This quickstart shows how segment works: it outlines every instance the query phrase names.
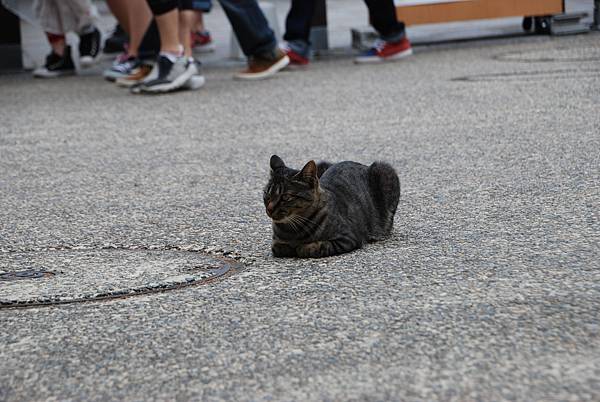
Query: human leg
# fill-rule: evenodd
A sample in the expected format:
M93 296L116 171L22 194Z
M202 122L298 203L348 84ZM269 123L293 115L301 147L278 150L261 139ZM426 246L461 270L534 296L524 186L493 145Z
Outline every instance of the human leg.
M34 6L35 14L43 29L45 30L48 42L51 48L51 52L46 58L44 65L34 70L33 75L39 78L52 78L75 73L75 66L71 57L71 49L66 43L65 36L66 32L63 27L62 17L58 6L56 0L37 0Z
M130 39L128 50L128 56L138 56L139 49L143 39L152 21L152 13L145 0L122 0L126 5L128 32Z
M106 79L111 81L116 80L119 85L119 80L124 80L121 84L129 86L144 78L148 74L151 67L148 63L143 61L140 56L141 46L150 28L152 18L152 14L145 0L109 0L111 11L114 10L117 18L122 26L126 27L130 40L125 52L117 58L111 67L105 70L103 74ZM155 49L154 58L159 50Z
M311 21L315 11L316 0L292 0L290 9L286 18L286 29L283 38L287 43L286 48L291 50L287 52L290 59L293 64L308 64L308 59L310 51L310 44L309 39L310 35ZM298 54L299 58L295 57Z
M182 8L179 13L179 40L182 45L184 49L184 55L187 57L192 57L192 39L191 35L196 21L195 11L191 9Z
M117 20L120 26L129 34L130 30L129 25L129 19L128 14L129 10L127 4L127 0L106 0L106 3L110 11L114 16Z
M234 76L238 78L251 80L268 78L289 64L289 58L277 46L275 36L256 0L219 0L232 26L243 52L248 58L248 68Z
M231 24L243 52L248 57L257 55L272 56L277 44L274 34L256 0L218 0Z
M355 63L367 63L398 60L412 54L412 48L410 43L406 37L404 23L397 20L395 6L393 0L365 0L369 12L371 23L380 35L380 39L376 41L373 47L355 58Z
M380 35L383 40L390 42L399 42L405 35L405 26L403 22L397 20L395 4L393 0L364 0L368 8L371 23Z
M195 63L183 54L183 49L179 37L179 19L180 12L178 8L181 3L177 0L147 0L157 23L161 42L161 50L153 70L148 77L140 85L132 87L132 92L137 93L155 93L172 91L182 87L197 71Z
M196 0L180 0L179 27L179 38L184 50L184 56L188 59L189 63L196 63L192 55L193 38L192 36L197 20L197 9L198 5ZM184 89L197 89L203 86L206 80L198 70L183 86Z
M191 37L192 42L191 44L194 49L202 53L211 52L215 50L211 35L209 31L205 27L203 15L210 10L211 5L210 1L203 1L201 2L203 9L194 9L195 19L193 30ZM194 4L199 3L195 1Z

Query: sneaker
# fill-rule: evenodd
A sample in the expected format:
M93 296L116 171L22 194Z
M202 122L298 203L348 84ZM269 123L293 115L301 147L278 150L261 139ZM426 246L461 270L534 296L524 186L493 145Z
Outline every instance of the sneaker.
M43 78L53 78L61 76L75 74L75 66L71 56L71 50L70 46L66 46L64 50L64 55L60 56L52 51L46 58L45 66L36 69L32 72L34 77Z
M292 50L290 46L286 44L282 44L280 48L288 57L290 61L288 67L306 67L311 62L308 58Z
M201 32L195 32L191 33L191 43L193 48L201 53L213 52L215 50L215 46L213 42L209 31L203 31Z
M255 80L264 79L272 76L279 71L284 68L290 63L290 58L283 52L278 47L275 51L275 57L270 59L254 56L249 58L248 63L248 68L241 72L235 74L234 78L245 80Z
M115 80L115 82L118 86L125 87L131 87L142 82L151 72L153 67L149 64L141 63L139 66L133 69L130 74L124 77L120 77Z
M201 88L205 84L205 80L204 76L197 74L198 75L193 75L181 88L181 89L194 90Z
M108 54L111 53L117 53L125 51L125 46L129 39L127 34L122 27L118 24L115 28L114 32L105 40L104 45L103 52Z
M103 73L104 78L110 81L114 81L119 78L123 78L131 75L133 70L137 68L142 64L139 58L132 56L125 56L125 59L119 56L110 68L106 69Z
M127 50L127 46L125 46L126 51L121 53L116 56L112 63L112 67L116 65L124 62L131 57L128 52Z
M373 47L355 58L355 63L373 63L398 60L413 54L411 44L407 38L404 38L397 42L389 42L381 40L378 40L374 43Z
M159 55L157 62L149 76L139 84L132 87L132 93L163 93L173 91L182 87L190 78L198 73L197 65L193 60L183 56L176 57L172 62L166 55Z
M80 61L81 67L88 67L94 64L98 57L100 53L101 49L101 34L99 30L94 26L93 29L90 33L80 35L79 49Z
M195 63L197 69L197 73L191 77L188 81L185 82L181 89L190 90L195 90L203 87L205 83L205 79L201 72L202 65L199 61L195 61L191 56L188 61Z

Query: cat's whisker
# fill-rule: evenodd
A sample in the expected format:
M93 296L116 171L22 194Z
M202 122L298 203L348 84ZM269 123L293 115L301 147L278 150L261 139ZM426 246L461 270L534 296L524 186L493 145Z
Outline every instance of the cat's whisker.
M300 221L300 222L304 224L305 223L309 223L313 225L317 225L317 223L310 219L300 215L295 215Z
M301 228L301 222L297 219L298 215L290 215L290 221L291 225L295 232L299 232Z

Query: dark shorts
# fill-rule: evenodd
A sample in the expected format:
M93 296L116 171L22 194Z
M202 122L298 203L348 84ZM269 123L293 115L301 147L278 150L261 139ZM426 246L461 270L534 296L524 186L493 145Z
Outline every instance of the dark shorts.
M180 9L187 10L196 10L205 12L209 12L212 7L212 0L180 0Z
M152 11L155 16L164 14L174 9L178 8L182 10L196 10L205 12L209 12L212 6L212 0L147 0L147 2Z

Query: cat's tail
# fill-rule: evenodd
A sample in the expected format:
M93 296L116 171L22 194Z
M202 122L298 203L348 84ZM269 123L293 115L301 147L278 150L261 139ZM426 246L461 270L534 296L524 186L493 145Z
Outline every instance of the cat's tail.
M384 162L374 162L368 169L370 190L373 196L381 220L383 236L389 235L392 231L394 216L397 209L400 197L400 183L398 175L392 166Z
M319 161L317 164L317 177L320 178L327 169L332 166L332 163L325 161Z

